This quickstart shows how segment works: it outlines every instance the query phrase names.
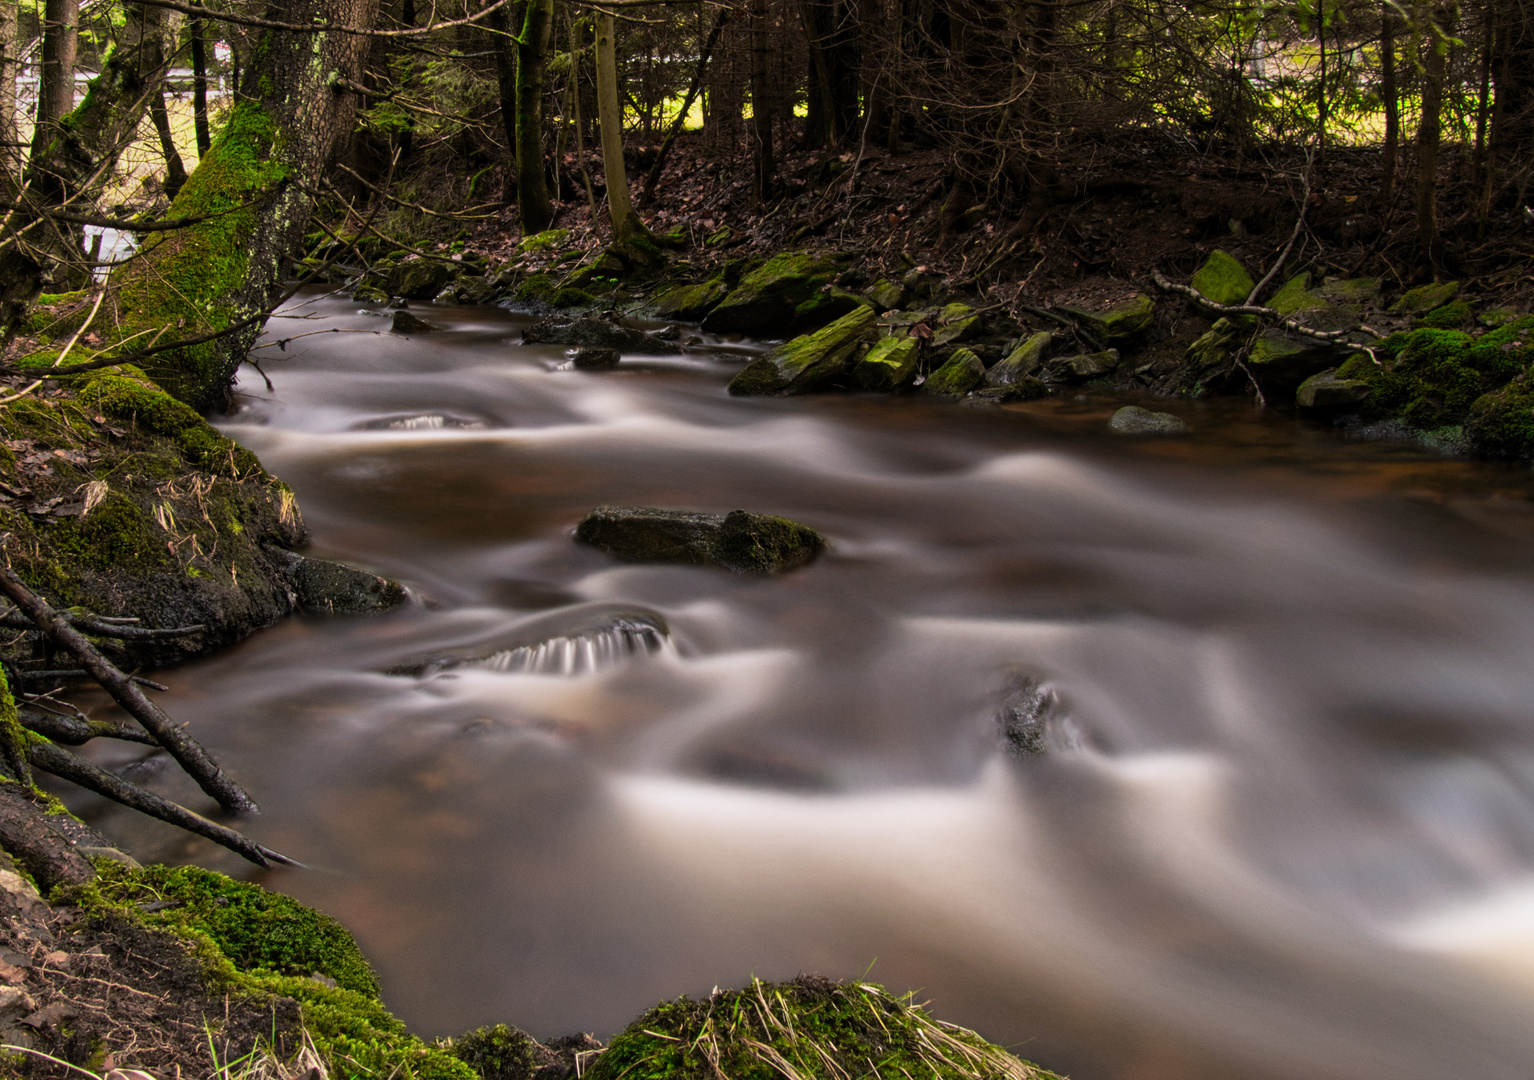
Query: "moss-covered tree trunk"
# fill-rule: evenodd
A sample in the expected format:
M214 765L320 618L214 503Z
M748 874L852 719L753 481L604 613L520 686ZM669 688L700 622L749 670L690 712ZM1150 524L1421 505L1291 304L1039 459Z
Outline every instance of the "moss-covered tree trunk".
M526 0L522 27L517 46L516 95L516 126L517 192L524 235L532 235L548 228L554 217L547 179L542 143L546 59L552 19L553 0Z
M34 158L52 138L53 126L74 108L74 72L78 39L79 0L46 0L43 13L41 62L32 149Z
M202 410L224 401L236 371L261 328L258 316L277 299L286 259L299 248L312 208L313 194L352 125L356 97L339 87L358 78L369 38L344 32L263 32L227 122L167 212L171 218L207 218L185 229L153 235L136 259L112 275L107 323L123 338L136 335L134 345L195 337L249 323L216 340L159 354L142 365L171 394ZM328 23L360 29L374 25L379 0L274 0L268 15L273 21Z

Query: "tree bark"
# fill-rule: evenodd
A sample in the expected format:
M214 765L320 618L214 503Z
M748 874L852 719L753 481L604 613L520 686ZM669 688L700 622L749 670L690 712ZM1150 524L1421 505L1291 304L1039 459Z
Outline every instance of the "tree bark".
M1443 90L1449 44L1447 35L1449 29L1438 24L1438 17L1447 14L1441 10L1429 12L1425 20L1426 41L1421 92L1422 111L1418 133L1417 221L1419 253L1424 262L1437 274L1443 269L1444 245L1437 217L1437 175Z
M1381 95L1383 100L1384 122L1381 183L1379 199L1380 214L1388 214L1393 205L1399 152L1399 92L1396 67L1395 15L1389 2L1381 4Z
M74 109L74 73L78 40L78 0L46 0L43 16L42 59L32 147L33 158L52 141L58 122Z
M174 140L162 89L156 89L151 93L149 106L153 124L156 130L167 172L162 186L168 198L173 200L186 182L187 174Z
M17 33L19 5L12 3L0 3L0 192L9 198L15 190L21 171L21 158L16 120Z
M599 11L595 17L597 93L602 154L610 216L614 242L622 243L648 234L633 208L630 196L623 153L622 114L618 98L614 17L609 13Z
M500 119L506 142L507 152L503 184L502 201L508 204L515 202L517 197L516 74L515 46L508 33L508 20L503 6L496 9L484 20L495 61Z
M751 0L750 18L751 58L750 84L753 116L752 127L753 135L754 191L758 202L764 202L771 196L775 171L773 148L772 118L770 106L769 75L770 47L768 37L768 13L766 0Z
M690 84L679 111L668 131L658 152L654 163L645 178L642 198L647 205L653 197L655 187L663 171L670 149L684 125L688 113L701 90L711 55L725 26L731 18L730 8L721 7L717 10L707 37L700 51L697 64Z
M208 153L212 141L207 101L206 29L204 20L194 16L189 21L190 50L193 69L193 102L195 139L199 160Z
M547 51L552 19L553 0L526 0L523 25L517 46L516 93L516 126L517 191L524 236L547 230L553 219L554 213L548 186L542 143L543 135L543 102Z

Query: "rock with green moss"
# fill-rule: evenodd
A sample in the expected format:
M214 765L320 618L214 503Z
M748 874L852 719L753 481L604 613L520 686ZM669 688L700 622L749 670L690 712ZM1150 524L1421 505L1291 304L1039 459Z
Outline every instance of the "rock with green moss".
M1335 367L1346 355L1342 347L1314 338L1277 329L1269 329L1261 332L1250 346L1246 361L1250 370L1263 386L1295 388L1308 377L1328 368Z
M441 1047L469 1066L483 1080L529 1080L538 1069L548 1063L549 1052L530 1036L518 1029L504 1024L479 1028L444 1042Z
M1520 312L1513 308L1503 307L1498 307L1485 310L1478 316L1477 320L1480 325L1489 329L1498 329L1520 318Z
M522 253L540 253L553 251L563 246L568 240L570 236L570 230L562 228L554 228L522 238L518 246L518 251Z
M596 298L589 292L584 289L566 286L562 286L556 290L549 300L550 307L561 309L588 307L596 303Z
M1473 452L1480 456L1494 459L1523 461L1534 460L1534 379L1526 372L1500 388L1480 396L1473 402L1464 429Z
M791 325L799 318L796 309L814 298L823 286L828 285L837 273L836 263L805 252L788 252L776 256L741 279L740 284L702 320L703 330L718 333L770 333Z
M1405 292L1389 310L1394 314L1401 314L1420 317L1454 300L1459 292L1461 284L1457 281L1441 283L1433 283L1417 287Z
M921 388L922 392L932 396L948 398L961 397L976 388L983 381L986 371L983 363L977 354L965 347L954 351L945 363L929 375Z
M728 390L733 396L756 396L806 393L820 388L847 371L874 319L872 308L860 306L828 326L775 347L754 360L731 380Z
M1155 314L1155 300L1144 294L1137 294L1126 301L1102 310L1089 310L1073 307L1060 307L1060 311L1074 320L1104 345L1126 344L1141 338L1153 326Z
M905 298L905 289L899 283L884 279L880 279L866 290L866 295L875 305L881 311L900 308Z
M1045 362L1050 358L1054 345L1054 335L1046 330L1032 335L1021 342L1004 358L986 372L985 382L988 387L1003 387L1019 383L1026 379L1037 377Z
M820 533L791 519L737 510L722 515L645 507L603 506L592 511L577 525L575 539L626 561L714 566L740 573L763 574L791 570L812 561L827 546Z
M557 291L557 285L550 276L543 274L532 274L523 279L515 288L514 295L517 300L525 304L547 304Z
M1316 288L1317 294L1326 300L1337 303L1356 305L1361 304L1369 304L1377 300L1381 289L1380 279L1375 277L1349 279L1335 278L1329 279Z
M1109 422L1109 430L1118 435L1142 437L1151 436L1169 436L1185 434L1189 431L1187 423L1174 414L1153 411L1137 406L1125 406L1115 412Z
M755 980L742 990L717 991L700 1001L685 997L656 1006L631 1023L585 1071L586 1080L720 1080L781 1080L786 1075L805 1080L845 1080L849 1077L919 1078L927 1080L1056 1080L1055 1074L1018 1058L966 1029L934 1020L908 996L897 996L867 981L835 982L810 975L774 985Z
M1339 378L1336 369L1329 369L1310 377L1300 384L1296 392L1296 405L1302 409L1319 411L1337 411L1355 407L1368 398L1371 388L1367 380Z
M389 294L374 285L368 284L359 284L353 289L352 299L356 302L374 306L386 305L390 299Z
M791 331L807 331L822 326L860 308L873 309L869 301L864 297L852 292L834 287L824 287L795 307L792 320L787 324Z
M1191 286L1208 300L1223 306L1236 306L1243 305L1255 286L1255 281L1239 261L1223 250L1215 249L1191 279Z
M729 285L721 278L716 278L705 283L675 287L662 294L657 300L655 306L656 313L660 318L694 322L700 321L730 293Z
M590 346L617 350L621 353L635 353L661 355L677 352L676 344L640 330L604 319L590 318L571 318L567 316L546 319L526 329L523 333L523 342L530 344L553 344L575 346Z
M933 320L934 333L930 343L932 349L940 349L974 340L984 332L983 319L972 306L961 303L952 303L942 307Z
M1050 363L1043 374L1046 382L1077 385L1109 377L1117 369L1121 361L1121 355L1115 348L1098 352L1058 358Z
M1307 271L1289 279L1265 304L1284 316L1300 316L1307 312L1324 310L1330 306L1329 301L1324 297L1309 289L1310 275Z
M457 268L448 261L421 258L408 261L392 267L385 275L383 287L392 296L403 297L410 300L429 300L435 298L458 273Z
M1398 419L1413 428L1425 431L1462 423L1469 417L1472 406L1482 395L1496 392L1523 375L1534 361L1534 317L1526 317L1476 338L1455 330L1420 329L1390 336L1377 351L1380 361L1378 365L1364 353L1349 359L1339 370L1338 377L1362 379L1370 384L1371 392L1362 409L1365 419Z
M915 378L919 356L918 342L908 336L886 336L877 341L852 369L853 380L860 389L878 393L891 393L906 388Z
M1457 299L1430 311L1420 319L1420 326L1437 329L1458 330L1467 329L1475 323L1475 314L1471 305L1466 301Z

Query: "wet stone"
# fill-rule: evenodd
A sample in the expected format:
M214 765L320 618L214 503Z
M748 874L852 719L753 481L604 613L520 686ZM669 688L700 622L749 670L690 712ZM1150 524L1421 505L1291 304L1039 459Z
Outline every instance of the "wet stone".
M1134 436L1166 436L1186 434L1189 430L1185 421L1170 413L1152 411L1136 406L1126 406L1115 412L1109 422L1109 429L1116 434Z
M400 309L393 312L390 329L392 333L404 335L433 332L440 330L440 326L416 315L406 309Z
M586 347L576 350L572 357L574 368L585 370L609 370L619 365L620 355L617 349L600 347Z
M649 563L672 563L715 566L739 573L773 573L797 568L813 560L826 546L825 539L814 529L785 518L739 510L720 515L649 507L600 506L589 513L576 528L575 539L626 561Z
M331 614L370 614L389 610L402 604L406 598L405 590L397 583L373 574L334 562L292 554L289 558L289 575L296 606L308 612Z

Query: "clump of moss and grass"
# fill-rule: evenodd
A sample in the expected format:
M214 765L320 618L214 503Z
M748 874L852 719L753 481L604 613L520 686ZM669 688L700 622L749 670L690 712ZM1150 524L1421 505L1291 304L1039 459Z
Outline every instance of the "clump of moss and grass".
M1524 373L1534 359L1534 318L1526 317L1476 338L1458 330L1424 328L1393 335L1377 350L1378 363L1366 354L1355 355L1338 372L1338 378L1364 380L1372 390L1361 411L1366 420L1396 419L1425 432L1465 423L1479 397L1503 388Z
M1054 1074L1018 1058L971 1031L933 1019L908 996L895 996L878 985L802 976L790 982L775 984L754 980L744 989L717 992L705 999L682 998L656 1006L631 1023L585 1071L588 1080L715 1080L724 1075L733 1080L836 1080L859 1076L914 1077L946 1080L1052 1080Z
M305 1032L330 1076L342 1080L368 1080L385 1075L404 1080L476 1080L480 1074L460 1057L411 1035L379 1000L376 978L348 933L334 920L287 897L198 868L134 867L101 859L95 881L55 893L54 902L79 908L78 928L122 937L152 933L172 936L199 963L204 993L228 998L243 1010L269 1008L285 999L297 1003Z

